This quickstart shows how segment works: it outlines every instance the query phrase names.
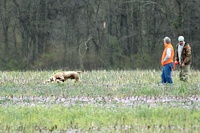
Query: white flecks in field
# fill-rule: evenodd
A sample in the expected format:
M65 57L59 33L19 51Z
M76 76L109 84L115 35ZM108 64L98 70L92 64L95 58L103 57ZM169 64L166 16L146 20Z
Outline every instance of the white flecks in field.
M0 97L1 106L8 106L11 104L25 106L29 106L42 105L46 106L54 104L60 104L64 106L73 106L78 105L82 106L87 105L92 105L102 107L118 107L116 106L125 107L130 107L142 105L146 105L150 107L154 107L162 105L163 106L179 107L190 108L200 108L200 96L180 97L173 96L169 97L165 97L147 96L142 96L122 97L111 97L107 96L87 97L80 96L74 97L53 97L55 96L49 97L39 97L27 96L25 97Z

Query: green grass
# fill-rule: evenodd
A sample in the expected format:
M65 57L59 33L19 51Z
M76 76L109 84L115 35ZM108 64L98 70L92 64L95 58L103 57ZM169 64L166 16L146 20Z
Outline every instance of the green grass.
M161 80L161 71L156 71L152 70L146 71L137 70L133 71L86 71L80 75L81 83L75 84L73 80L68 80L63 83L44 83L47 79L59 70L55 71L31 71L23 72L17 71L5 72L7 71L1 72L0 77L0 132L71 132L129 132L198 132L200 129L200 105L199 101L200 95L200 72L192 70L190 76L189 82L186 83L179 81L178 75L179 75L178 71L173 71L172 75L174 83L173 85L157 85Z
M70 96L85 95L83 96L92 95L113 95L117 96L126 95L160 95L160 93L163 95L200 95L199 88L199 84L200 78L198 75L200 72L198 71L192 71L191 76L189 83L180 82L178 78L178 71L173 72L173 76L174 84L172 85L158 86L161 76L161 72L155 71L142 71L136 70L138 71L95 71L87 72L83 73L81 77L82 83L78 84L74 84L74 82L70 80L66 82L61 84L53 83L48 84L44 83L51 75L55 73L54 71L44 71L12 72L4 72L0 75L1 81L1 85L0 89L1 93L0 96L11 95L33 95L38 96L45 95L43 96L55 95L59 96L61 94L66 93Z
M11 133L15 131L20 132L26 132L43 130L52 131L50 130L58 131L72 129L87 130L94 129L94 131L103 130L115 132L119 130L130 131L142 131L140 130L149 131L157 131L155 132L164 131L173 131L171 130L179 131L183 130L184 131L196 132L200 129L199 125L200 121L200 114L199 110L186 110L182 108L169 108L165 107L149 108L145 106L139 106L132 108L115 107L111 108L105 108L90 106L83 106L85 107L77 106L69 107L61 106L53 105L55 106L47 107L41 106L27 107L13 106L5 108L0 106L1 117L0 118L1 121L0 126L2 131L7 131L8 126ZM141 126L144 129L140 129Z

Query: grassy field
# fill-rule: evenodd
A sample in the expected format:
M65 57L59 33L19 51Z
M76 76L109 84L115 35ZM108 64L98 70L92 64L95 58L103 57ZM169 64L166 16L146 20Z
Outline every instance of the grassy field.
M160 85L161 77L161 71L147 70L143 71L139 70L131 71L86 71L80 75L81 82L75 84L73 80L68 80L63 83L46 83L45 81L51 76L58 71L28 71L24 72L14 71L6 72L8 71L1 72L0 77L0 132L200 132L200 72L192 70L190 76L189 82L180 82L178 76L178 71L173 71L172 75L174 83L173 85Z

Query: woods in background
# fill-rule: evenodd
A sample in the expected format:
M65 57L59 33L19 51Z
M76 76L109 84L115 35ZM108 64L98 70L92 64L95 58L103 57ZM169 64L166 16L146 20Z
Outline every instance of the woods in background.
M193 50L193 59L192 68L196 69L200 69L200 52L198 51L200 48L200 16L197 14L200 14L200 1L192 0L169 0L165 1L157 0L146 0L142 1L138 0L0 0L0 70L7 70L43 69L81 69L85 70L100 69L157 69L161 68L160 63L160 58L163 47L163 38L168 35L172 40L173 47L177 44L179 35L183 35L189 42Z

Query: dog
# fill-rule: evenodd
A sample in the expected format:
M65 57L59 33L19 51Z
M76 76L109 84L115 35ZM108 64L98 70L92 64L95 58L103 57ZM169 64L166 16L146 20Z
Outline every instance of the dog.
M62 71L64 72L60 72L56 73L53 77L52 75L47 82L51 82L56 81L59 83L59 82L63 82L67 80L68 79L75 79L75 82L79 82L80 81L79 78L79 74L83 72L81 71Z

